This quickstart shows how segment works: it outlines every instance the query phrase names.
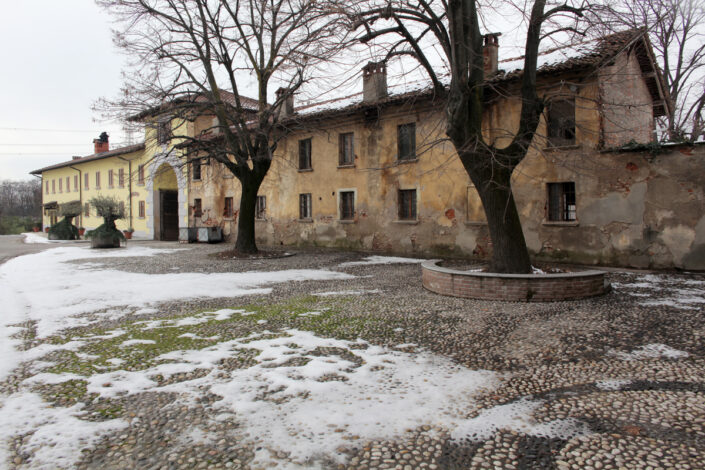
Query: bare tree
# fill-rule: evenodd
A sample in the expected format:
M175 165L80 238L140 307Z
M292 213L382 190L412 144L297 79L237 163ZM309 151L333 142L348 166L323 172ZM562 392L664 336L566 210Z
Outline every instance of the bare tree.
M663 73L666 85L675 109L666 122L668 138L682 140L696 140L705 133L705 4L698 0L621 0L616 3L610 2L599 8L594 8L592 22L600 26L594 30L601 33L629 28L647 27L654 51Z
M513 171L525 157L533 139L545 104L536 92L537 62L540 41L549 34L541 29L561 17L577 18L583 15L583 9L565 2L547 9L545 0L537 0L526 6L528 10L524 65L520 96L522 102L519 127L508 146L501 148L485 141L482 132L483 109L486 105L486 85L483 67L483 43L485 39L480 30L481 22L480 2L473 0L396 0L383 3L376 7L362 7L356 14L357 26L364 31L359 39L365 43L385 36L394 38L386 56L408 56L417 60L430 78L436 93L446 99L446 133L452 142L465 169L478 192L485 211L493 247L493 255L490 268L493 272L530 273L531 264L510 182ZM552 26L551 32L577 31L569 22L558 27ZM449 89L444 86L440 74L441 67L450 73ZM434 65L439 59L443 61L443 66ZM437 57L432 57L430 52L437 53ZM485 14L493 10L489 6Z
M115 103L126 113L159 114L189 118L205 114L216 117L212 132L193 136L182 130L172 129L172 142L180 140L190 159L205 155L223 164L242 183L236 249L244 253L256 252L254 217L257 192L270 167L275 149L283 134L278 111L311 76L313 70L342 46L348 28L342 27L337 0L247 0L96 0L114 14L120 24L115 39L132 59L125 95ZM248 82L253 82L254 95L252 99L245 96ZM281 90L273 97L275 83Z
M41 213L42 195L42 189L40 180L15 181L9 180L0 180L0 216L24 216L39 217Z

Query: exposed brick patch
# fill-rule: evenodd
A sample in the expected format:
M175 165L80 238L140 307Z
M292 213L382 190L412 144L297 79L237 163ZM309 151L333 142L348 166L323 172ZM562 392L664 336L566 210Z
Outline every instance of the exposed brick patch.
M594 270L557 274L534 274L517 275L459 271L437 266L438 260L422 263L422 280L424 288L439 294L467 298L489 300L542 302L581 299L604 294L607 290L604 277L605 272Z

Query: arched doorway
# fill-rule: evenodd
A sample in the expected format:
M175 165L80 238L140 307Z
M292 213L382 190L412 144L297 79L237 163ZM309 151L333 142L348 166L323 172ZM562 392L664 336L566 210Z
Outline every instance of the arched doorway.
M162 163L154 172L152 180L153 184L154 210L154 238L157 240L169 240L173 241L178 240L179 230L179 187L176 174L170 163Z

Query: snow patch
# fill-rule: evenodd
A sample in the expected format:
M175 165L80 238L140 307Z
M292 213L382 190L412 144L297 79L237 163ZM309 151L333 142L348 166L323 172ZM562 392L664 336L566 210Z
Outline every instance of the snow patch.
M21 233L24 237L24 243L29 244L48 244L60 241L53 241L49 240L46 236L38 234L40 233L28 232L30 233Z
M311 295L322 297L333 296L356 295L375 294L379 294L383 292L379 289L363 289L359 290L353 290L333 291L314 293Z
M489 439L499 430L509 430L534 436L551 438L566 439L592 434L589 428L578 420L572 418L555 420L547 423L538 423L531 416L534 411L545 402L538 400L531 400L527 398L523 398L515 402L483 410L474 418L466 420L458 425L451 433L451 438L457 440L483 441Z
M117 371L88 377L88 392L107 397L153 390L182 393L195 398L205 393L213 393L224 397L217 404L220 413L235 413L245 433L260 438L259 444L273 452L288 451L295 462L304 462L322 455L336 455L336 448L349 444L352 435L366 439L392 439L421 425L441 425L453 428L464 421L463 417L474 405L473 397L483 390L497 387L499 376L493 372L469 370L445 358L425 352L411 354L370 344L362 340L349 341L318 337L311 333L297 330L286 330L279 333L265 332L225 342L200 350L174 351L160 356L157 361L169 361L140 372ZM220 374L221 361L245 350L257 350L256 365ZM191 372L197 368L212 371L204 377L158 387L149 377Z
M127 422L119 419L97 422L80 419L83 404L77 404L69 408L54 407L43 401L39 395L29 392L14 394L4 399L3 406L0 410L0 420L3 424L0 428L0 462L9 462L8 441L15 436L29 433L19 452L34 452L31 463L31 469L42 469L72 468L80 458L82 449L93 446L106 434L120 430L128 426Z
M642 346L628 353L614 350L609 350L607 354L618 358L619 359L628 361L635 360L656 358L665 357L671 359L676 359L688 357L689 353L672 348L664 344L654 343Z
M622 388L631 384L633 380L619 379L612 379L606 380L596 382L595 385L599 389L607 391L617 391L622 389Z
M396 257L374 256L369 256L360 261L347 262L341 263L337 266L342 267L369 265L392 264L411 264L415 263L420 264L427 260L423 259L411 258Z
M130 339L132 340L127 340L122 342L120 346L123 347L127 347L135 345L144 344L156 344L156 341L152 340L138 339Z

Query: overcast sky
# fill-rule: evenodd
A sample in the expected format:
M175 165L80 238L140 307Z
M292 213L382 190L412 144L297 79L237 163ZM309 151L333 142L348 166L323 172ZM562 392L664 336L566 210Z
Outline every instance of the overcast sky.
M124 140L119 124L95 122L96 115L91 111L92 102L103 96L112 97L118 93L121 83L120 75L123 59L111 42L110 19L90 0L0 0L1 9L0 22L0 59L1 68L0 79L0 179L31 179L30 171L69 159L74 155L88 155L93 153L93 140L105 129L110 135L111 146Z

